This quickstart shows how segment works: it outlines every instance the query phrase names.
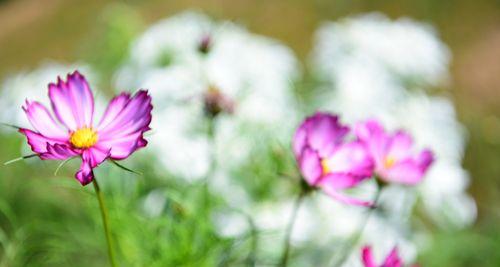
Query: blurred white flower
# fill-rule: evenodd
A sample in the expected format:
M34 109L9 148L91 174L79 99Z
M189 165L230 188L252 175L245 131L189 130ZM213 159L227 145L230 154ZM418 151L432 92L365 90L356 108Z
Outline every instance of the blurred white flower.
M214 136L216 145L215 153L218 165L224 169L241 164L261 135L279 140L290 133L296 119L296 111L291 86L299 74L298 62L291 50L276 41L250 33L243 28L230 22L218 22L198 13L187 12L161 21L152 26L133 43L128 62L119 70L116 76L117 89L141 87L149 89L153 97L154 106L152 127L155 133L149 138L152 147L158 151L162 164L173 174L193 181L206 176L210 166L211 150L210 138L204 130L204 97L211 92L213 97L223 99L235 109L231 115L223 112L217 118Z
M21 108L25 103L26 99L39 101L47 107L50 106L48 95L48 84L52 82L57 82L58 75L65 80L66 75L78 69L88 79L91 84L95 81L95 75L87 65L77 63L75 64L65 64L54 62L46 62L41 64L38 68L28 71L24 71L8 76L2 83L0 91L0 106L3 111L0 115L0 121L6 123L18 126L30 128L29 122L25 114Z
M439 39L433 27L429 25L406 18L403 18L393 21L381 13L371 13L363 15L346 18L337 22L326 23L317 31L315 49L313 54L316 70L325 77L331 77L344 68L354 58L360 58L367 62L374 61L396 78L404 80L416 80L419 84L436 86L448 80L448 67L451 56L449 49Z

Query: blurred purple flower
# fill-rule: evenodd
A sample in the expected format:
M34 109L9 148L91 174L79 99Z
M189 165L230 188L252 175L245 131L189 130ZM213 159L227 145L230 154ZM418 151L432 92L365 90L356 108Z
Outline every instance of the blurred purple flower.
M354 187L372 175L373 163L363 144L358 141L344 142L344 138L349 131L349 128L340 124L338 117L327 113L322 113L318 112L304 121L296 131L293 141L293 150L301 172L304 179L310 186L322 188L327 194L336 199L348 204L369 206L373 203L356 199L338 192L340 190Z
M412 153L412 149L413 141L410 135L402 131L398 131L392 134L387 133L379 122L373 120L369 120L355 126L355 133L359 140L366 144L366 146L372 157L375 163L375 173L378 178L385 182L391 182L409 185L413 185L421 181L425 173L434 160L433 154L430 150L426 149L422 151L415 157Z
M381 265L377 265L373 256L371 247L369 246L365 246L362 250L362 258L364 267L378 267L376 266L385 267L402 267L404 263L402 261L398 254L398 250L395 246L387 256L385 260Z
M73 74L68 74L66 83L59 78L57 84L49 83L49 98L58 123L53 117L48 109L39 102L26 100L26 104L22 107L35 131L22 128L18 131L26 136L31 149L43 160L65 160L79 155L82 160L81 168L76 174L76 179L83 185L90 183L94 178L93 169L107 159L120 160L125 159L136 150L146 146L147 142L143 137L143 133L149 130L149 125L151 121L151 98L145 90L141 90L133 96L123 93L111 100L99 124L95 128L93 123L94 107L94 98L86 79L76 70Z

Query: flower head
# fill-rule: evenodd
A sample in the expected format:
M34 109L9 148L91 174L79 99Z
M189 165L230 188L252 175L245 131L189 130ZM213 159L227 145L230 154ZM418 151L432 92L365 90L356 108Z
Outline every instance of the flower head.
M365 246L362 250L362 258L364 267L378 267L376 266L385 267L402 267L404 263L402 261L398 254L398 250L397 247L394 247L381 265L377 265L375 262L372 252L372 250L370 246Z
M107 159L121 160L126 158L136 150L145 146L147 142L143 137L144 132L148 131L151 120L151 99L146 90L141 90L134 95L122 94L111 100L100 122L96 124L94 120L94 97L84 76L76 71L72 74L68 74L66 82L59 78L57 83L49 83L49 96L56 119L54 119L50 111L43 105L35 101L27 101L23 108L34 130L22 128L19 131L26 136L31 149L43 160L63 160L78 156L83 160L80 169L76 174L77 180L83 185L90 183L94 178L93 169Z
M344 142L344 138L349 131L349 128L339 123L338 117L327 113L318 113L306 119L296 131L293 141L293 148L295 156L302 174L306 182L313 187L320 187L329 195L343 202L356 205L371 205L371 203L355 199L339 193L338 190L350 188L354 187L362 181L370 177L372 173L373 163L363 144L358 141Z
M375 163L375 172L378 177L386 182L392 182L412 185L421 181L427 170L434 160L433 153L429 150L425 149L415 156L412 153L412 149L413 141L410 135L402 131L399 131L392 134L387 133L379 122L372 120L356 125L355 132L359 140L365 144Z

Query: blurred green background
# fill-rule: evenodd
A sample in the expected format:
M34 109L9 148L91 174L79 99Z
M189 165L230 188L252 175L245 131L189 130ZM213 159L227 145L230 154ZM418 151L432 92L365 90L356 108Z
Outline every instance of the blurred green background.
M109 73L120 64L126 53L128 43L148 25L159 19L186 9L201 10L216 18L233 20L246 26L253 32L273 37L290 46L304 63L312 46L312 35L320 22L363 12L380 11L394 18L405 16L433 24L453 53L451 94L461 121L466 125L469 134L464 166L471 174L470 194L476 199L478 207L478 220L472 228L458 232L440 232L432 249L420 255L419 261L422 266L500 266L500 188L500 0L377 0L287 0L173 0L169 1L37 0L1 0L0 5L0 79L18 71L37 67L40 62L48 58L63 62L88 61L104 74ZM89 189L81 190L80 186L70 179L54 179L52 171L57 165L47 162L31 165L21 163L0 167L0 243L0 266L65 266L70 261L75 266L100 266L106 263L105 254L91 248L104 248L104 239L98 240L93 239L100 230L97 206ZM224 239L211 243L200 243L200 247L176 242L180 240L217 239L209 228L193 234L192 227L202 224L205 217L190 214L197 207L175 208L177 202L170 193L168 202L172 207L173 217L183 218L182 231L165 244L155 245L156 234L163 226L176 227L176 221L158 221L144 229L140 227L144 218L138 215L120 218L120 214L114 214L115 224L123 225L122 248L132 266L160 266L146 260L161 255L161 246L186 246L176 255L162 255L170 258L162 261L184 266L215 266L211 255L228 248ZM127 175L129 183L136 183L136 192L114 192L109 201L112 207L122 206L123 212L133 210L141 193L155 187L185 189L186 185L170 184L153 180L147 182L130 174L119 173L117 179L105 182L104 187ZM0 131L0 163L18 156L20 144L25 141L17 134ZM89 246L75 251L72 246L65 247L65 241ZM112 171L103 167L97 174ZM136 157L141 158L146 152L141 151ZM104 80L102 87L110 86ZM124 47L117 51L111 47ZM69 170L63 175L72 176ZM70 259L81 258L77 263ZM65 253L50 253L51 250ZM151 255L142 255L146 250Z

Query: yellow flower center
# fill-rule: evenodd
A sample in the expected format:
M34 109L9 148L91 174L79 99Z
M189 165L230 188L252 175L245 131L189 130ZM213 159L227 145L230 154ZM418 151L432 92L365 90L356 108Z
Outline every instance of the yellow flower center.
M323 174L327 174L331 172L331 170L328 164L328 160L326 159L322 159L321 161L321 165Z
M72 145L77 148L89 148L96 144L98 140L98 136L97 133L93 128L89 127L84 127L79 129L72 133L69 140Z
M387 156L385 159L384 163L384 167L387 169L392 167L396 162L397 161L393 158L395 157Z

